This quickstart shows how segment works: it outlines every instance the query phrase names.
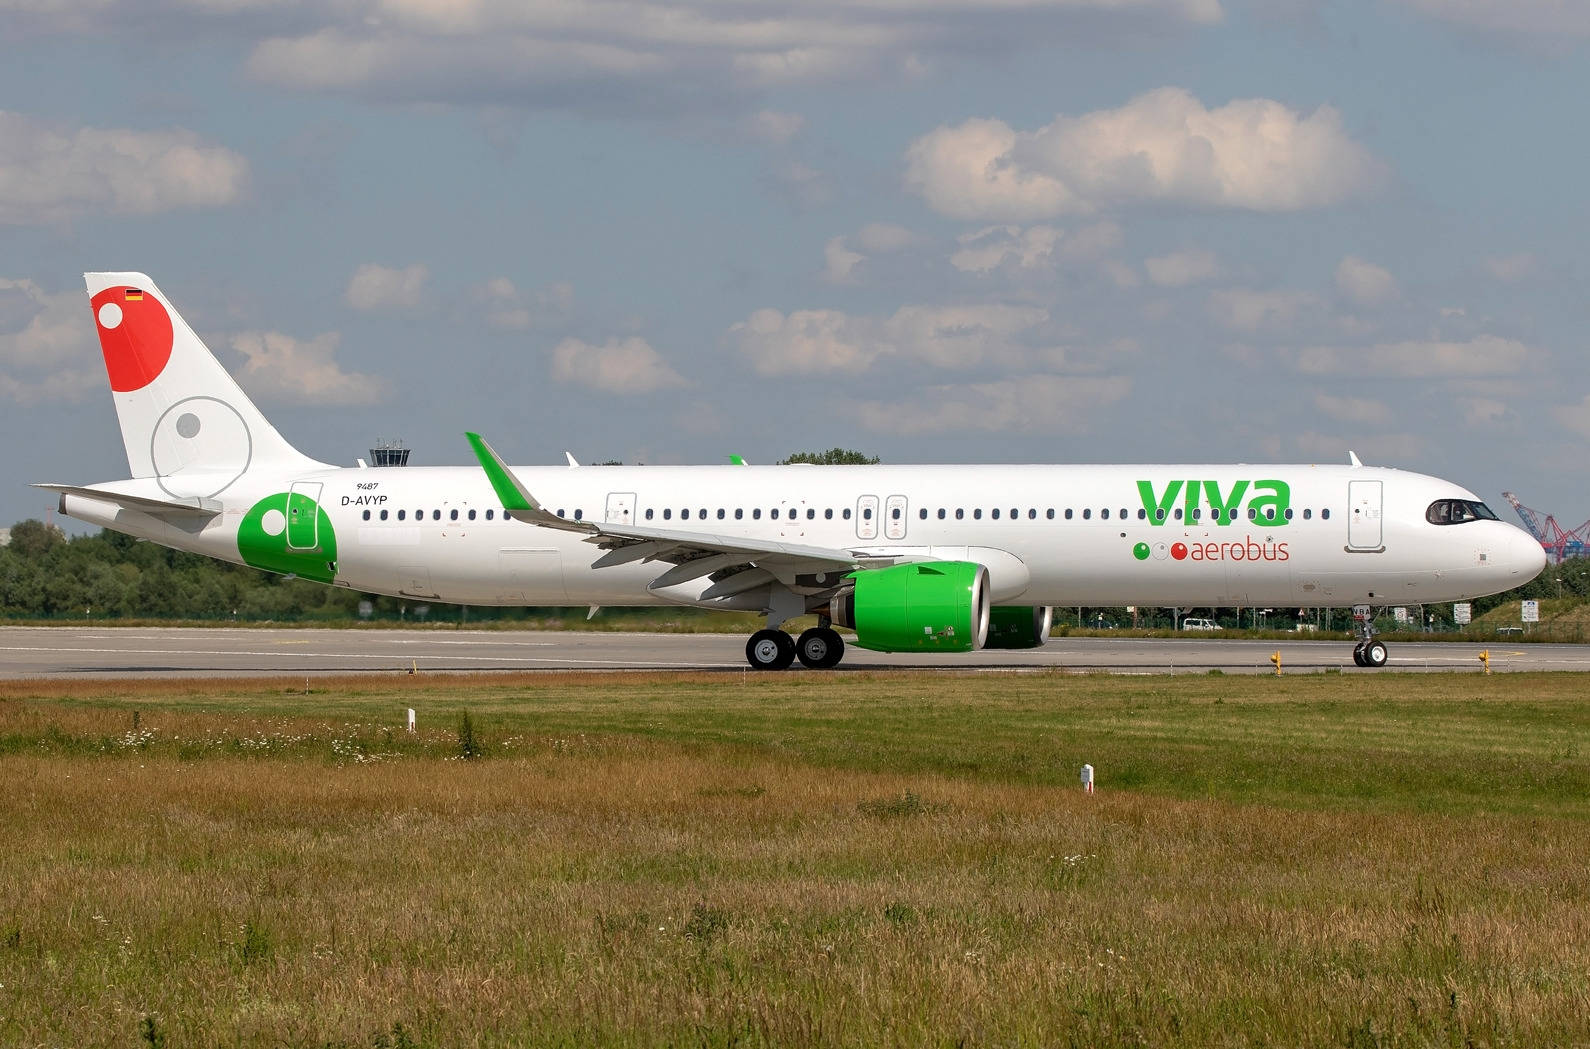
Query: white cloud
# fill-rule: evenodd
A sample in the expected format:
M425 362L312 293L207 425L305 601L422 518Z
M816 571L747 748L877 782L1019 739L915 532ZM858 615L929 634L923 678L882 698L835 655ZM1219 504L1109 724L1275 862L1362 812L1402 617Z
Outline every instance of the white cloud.
M244 331L231 337L230 346L246 360L238 376L240 383L254 395L319 404L359 405L377 403L387 396L391 385L382 377L344 371L334 359L341 336L335 332L324 333L305 341L279 332Z
M84 293L79 289L49 295L33 280L0 278L0 396L17 402L73 402L108 387Z
M1510 34L1535 34L1546 36L1590 37L1590 7L1581 0L1401 0L1406 4L1430 16L1479 29Z
M747 118L744 122L746 133L754 140L775 145L786 145L805 128L807 121L803 115L796 113L762 110Z
M985 274L1004 267L1019 269L1043 269L1053 266L1056 246L1064 235L1058 228L1040 225L1023 229L1016 226L1003 225L986 227L957 237L959 248L950 257L951 264L961 271Z
M1154 284L1164 287L1182 287L1219 277L1222 271L1218 260L1212 251L1200 249L1192 249L1147 259L1144 264L1150 279Z
M1285 213L1330 205L1374 189L1383 179L1384 165L1348 136L1334 107L1321 106L1307 116L1269 99L1241 99L1210 110L1183 88L1165 87L1137 97L1119 108L1073 117L1061 116L1035 132L1019 132L997 119L975 119L937 129L915 141L906 152L906 185L937 211L952 218L1023 221L1152 202Z
M625 395L642 394L686 385L686 381L665 362L646 340L633 336L621 339L614 338L599 346L574 338L563 339L552 351L552 377L559 382L576 384L599 392Z
M1300 312L1316 303L1316 297L1309 293L1294 291L1265 291L1237 288L1215 291L1210 296L1208 305L1210 314L1217 323L1230 330L1246 332L1287 328L1294 323Z
M774 309L759 310L730 328L727 340L758 374L824 376L859 375L885 359L928 364L936 368L967 370L982 367L1017 367L1039 361L1051 367L1066 362L1067 349L1033 342L1049 315L1043 309L997 304L955 306L906 305L887 318L852 316L836 310L798 310L786 315Z
M1354 256L1345 256L1338 265L1334 278L1337 291L1349 301L1357 305L1367 307L1381 305L1399 298L1400 292L1396 279L1387 269Z
M842 236L832 237L826 244L824 251L825 266L823 273L824 279L837 284L847 281L855 269L865 258L862 254L849 250L846 246L846 239Z
M1123 376L1096 377L1032 374L989 382L936 386L902 401L862 400L852 406L852 416L868 429L907 436L953 432L1077 433L1086 430L1105 409L1128 397L1132 380Z
M1296 366L1299 371L1313 375L1344 374L1406 378L1465 378L1508 375L1521 371L1538 357L1538 352L1518 341L1482 334L1466 342L1436 341L1409 341L1362 347L1309 347L1296 352Z
M1213 24L1224 15L1218 0L944 0L920 3L816 0L798 5L699 2L695 0L586 0L580 3L473 0L467 3L420 0L360 0L324 5L273 5L260 0L214 4L215 17L244 15L269 28L247 61L248 72L261 81L299 89L347 93L381 101L480 102L602 112L654 112L745 99L763 88L850 80L919 78L942 61L1052 39L1063 33L1068 14L1097 33L1112 15L1123 28ZM792 131L775 121L763 129L776 140Z
M1535 273L1538 267L1538 260L1534 254L1526 252L1486 259L1485 268L1495 279L1504 283L1517 283L1527 279Z
M93 213L144 215L184 209L218 207L239 201L248 182L248 166L243 157L223 147L208 144L186 130L146 131L127 129L69 128L36 121L18 113L0 111L0 224L27 225L57 222Z
M1325 414L1339 421L1361 425L1384 426L1390 423L1393 416L1389 406L1380 401L1366 398L1342 397L1316 393L1314 400L1316 408Z
M504 330L524 330L536 326L556 324L566 321L574 305L574 289L571 283L559 282L533 292L523 292L506 276L498 276L475 288L472 296L484 311L484 319L489 326Z
M864 226L853 235L832 238L826 243L824 253L825 263L823 278L834 283L844 283L851 279L858 266L866 261L869 256L897 252L916 244L919 240L916 234L901 226L881 223L872 223ZM852 245L860 250L852 250Z
M383 309L409 309L417 305L429 275L428 268L418 263L401 269L391 268L375 263L367 263L360 266L351 277L344 297L351 307L364 311Z
M1590 395L1587 395L1578 402L1572 404L1555 406L1552 410L1552 414L1562 425L1570 430L1586 437L1590 437Z

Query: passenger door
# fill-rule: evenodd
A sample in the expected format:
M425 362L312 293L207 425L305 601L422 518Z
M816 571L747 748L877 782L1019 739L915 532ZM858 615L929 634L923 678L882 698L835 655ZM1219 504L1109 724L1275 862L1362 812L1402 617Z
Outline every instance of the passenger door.
M287 545L290 550L315 550L318 546L318 503L323 485L318 482L294 482L290 487L287 502L287 518L286 529Z
M1356 480L1349 482L1349 524L1348 549L1357 552L1379 552L1384 550L1382 510L1383 482L1379 480Z

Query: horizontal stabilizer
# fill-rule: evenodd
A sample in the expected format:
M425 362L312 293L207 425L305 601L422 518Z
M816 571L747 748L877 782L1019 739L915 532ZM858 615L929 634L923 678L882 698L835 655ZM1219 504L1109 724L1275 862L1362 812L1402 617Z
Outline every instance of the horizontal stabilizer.
M123 493L103 488L45 483L35 483L32 487L59 493L64 496L71 495L99 500L155 516L212 518L222 512L221 504L213 500L197 498L175 499L161 499Z

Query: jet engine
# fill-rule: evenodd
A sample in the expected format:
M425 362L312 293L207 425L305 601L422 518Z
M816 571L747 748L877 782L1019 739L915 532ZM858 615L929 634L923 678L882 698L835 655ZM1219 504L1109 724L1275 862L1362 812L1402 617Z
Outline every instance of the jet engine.
M856 630L856 646L876 651L893 652L916 651L966 652L981 649L988 639L990 619L990 589L988 569L979 564L962 560L908 564L854 573L852 585L830 599L829 615L834 625Z
M1029 649L1043 646L1049 637L1053 610L1051 606L1002 606L991 609L988 636L985 647L992 649Z

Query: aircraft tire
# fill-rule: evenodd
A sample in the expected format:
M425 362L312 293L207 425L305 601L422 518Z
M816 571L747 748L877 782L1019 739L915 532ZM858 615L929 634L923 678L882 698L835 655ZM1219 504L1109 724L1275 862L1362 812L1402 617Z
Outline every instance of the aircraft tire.
M756 670L784 670L792 664L796 656L796 645L785 630L764 629L753 634L747 643L746 654L749 665Z
M1371 641L1363 647L1363 666L1370 668L1380 668L1385 666L1389 659L1387 647L1384 643L1377 641Z
M844 656L844 642L837 632L828 628L818 627L809 629L802 634L796 643L796 653L802 664L811 669L829 669L837 665Z
M1356 666L1362 667L1366 666L1364 659L1364 651L1365 643L1361 641L1356 643L1353 649L1352 654L1353 661Z

